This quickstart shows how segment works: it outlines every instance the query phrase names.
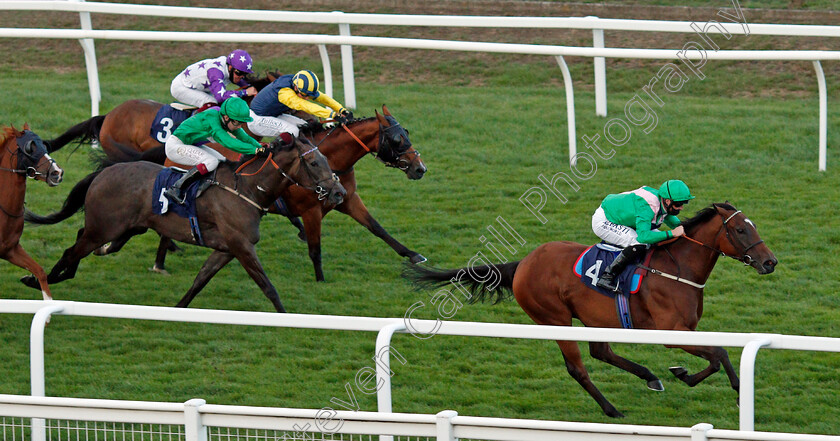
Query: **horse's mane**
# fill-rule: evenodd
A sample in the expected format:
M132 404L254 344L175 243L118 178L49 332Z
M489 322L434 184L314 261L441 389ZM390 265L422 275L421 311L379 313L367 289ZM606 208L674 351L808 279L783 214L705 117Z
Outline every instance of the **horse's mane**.
M232 170L236 170L237 168L255 157L255 155L244 155L244 153L238 162L227 161L223 161L219 163L219 167L226 167ZM280 138L275 138L271 143L271 147L274 151L278 151L285 152L290 151L294 148L294 144L282 145Z
M686 230L690 230L706 222L717 214L716 206L729 210L736 210L736 208L728 203L724 202L725 203L714 203L698 211L693 217L681 222Z

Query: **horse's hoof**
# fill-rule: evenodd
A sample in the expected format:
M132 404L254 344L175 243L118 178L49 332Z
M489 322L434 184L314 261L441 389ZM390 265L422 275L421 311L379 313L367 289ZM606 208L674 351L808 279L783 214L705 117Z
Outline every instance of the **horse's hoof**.
M167 248L168 251L173 252L180 252L184 250L173 242L171 242Z
M297 236L300 241L306 243L307 241L307 239L304 231L301 230L298 234Z
M410 263L415 264L426 262L428 260L424 256L418 253L410 257Z
M40 285L37 279L34 275L26 275L28 276L21 277L20 281L25 285L31 288L37 289L40 290Z
M685 379L688 373L686 369L684 367L680 366L669 367L670 372L677 378L683 381L685 381Z
M159 274L168 276L169 275L168 271L162 268L158 268L157 266L154 266L148 269L150 272L154 272Z
M626 416L614 408L604 412L606 415L612 418L623 418Z
M660 380L656 379L658 380L652 380L647 382L647 387L651 390L660 392L665 390L664 386L663 385Z

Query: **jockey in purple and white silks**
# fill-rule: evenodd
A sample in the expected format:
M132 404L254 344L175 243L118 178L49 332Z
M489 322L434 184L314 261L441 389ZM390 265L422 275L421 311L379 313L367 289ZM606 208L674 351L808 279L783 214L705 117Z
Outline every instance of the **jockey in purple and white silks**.
M257 91L254 87L250 87L245 79L246 75L252 73L253 62L251 57L245 50L237 49L230 53L216 58L202 60L190 65L173 79L170 90L173 97L179 102L196 107L200 107L207 103L215 103L220 105L225 100L233 96L243 97L256 95ZM238 91L227 90L227 86L232 83L244 88Z
M685 204L695 198L682 180L668 180L662 184L658 190L650 187L644 186L635 190L606 196L592 217L592 230L603 241L625 248L607 268L597 282L597 286L609 290L617 290L615 279L627 265L646 250L648 245L683 235L684 231L678 216ZM663 223L672 229L668 231L657 230Z

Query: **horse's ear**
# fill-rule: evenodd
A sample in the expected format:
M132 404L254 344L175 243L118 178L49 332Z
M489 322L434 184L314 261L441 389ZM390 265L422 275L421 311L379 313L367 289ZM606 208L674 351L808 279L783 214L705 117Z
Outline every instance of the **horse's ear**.
M389 110L386 105L383 104L382 108L383 110L383 114L386 116L392 116Z
M387 127L387 126L391 126L390 125L383 115L381 114L376 110L375 109L375 113L376 117L380 124L381 124Z
M24 131L29 130L30 126L29 126L28 122L25 122L23 128Z

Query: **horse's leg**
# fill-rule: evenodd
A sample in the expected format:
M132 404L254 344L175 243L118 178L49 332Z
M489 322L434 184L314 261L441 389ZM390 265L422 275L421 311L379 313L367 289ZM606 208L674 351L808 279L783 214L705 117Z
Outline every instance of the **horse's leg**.
M291 224L297 228L299 232L298 235L299 240L306 242L306 235L304 225L299 217L292 216L288 218Z
M152 268L149 269L150 271L155 272L166 275L170 274L165 270L165 259L168 251L173 250L173 247L177 248L174 243L173 239L161 235L159 245L157 250L156 255L155 261Z
M593 357L633 374L647 382L647 387L652 390L659 391L664 391L664 387L659 378L654 375L649 369L643 366L619 356L613 352L609 343L603 342L589 342L590 353Z
M66 249L59 261L54 265L47 277L48 284L56 284L74 277L81 259L87 256L106 241L100 241L92 240L86 236L86 229L82 228L78 231L76 244ZM35 276L29 275L20 279L24 285L37 289L40 287Z
M321 226L322 214L319 208L313 208L303 213L302 218L305 226L304 230L306 235L309 256L314 266L316 281L320 282L325 281L322 265L321 248L320 244L321 236Z
M682 349L691 354L705 359L709 361L709 366L694 375L689 375L684 367L679 366L670 368L670 371L679 379L687 384L688 386L693 387L704 380L712 374L720 370L721 363L723 365L729 379L731 387L737 392L739 392L740 382L736 373L729 359L727 351L721 347L697 346L684 346L666 345L666 347L678 348Z
M17 266L25 269L31 272L34 277L37 281L42 293L44 300L52 300L52 296L48 285L46 273L42 267L29 256L19 243L12 249L3 257L11 263Z
M600 406L605 414L608 416L616 418L624 417L603 395L592 382L587 371L584 366L579 348L577 342L557 340L557 343L562 351L566 366L569 373L595 400Z
M231 244L231 250L242 266L264 293L264 294L273 304L277 312L285 313L286 311L281 302L278 293L266 274L259 260L254 247L250 242L244 241L238 244Z
M195 297L206 285L213 276L228 263L234 258L233 254L217 250L214 250L205 262L196 277L193 284L175 307L187 307Z
M409 261L414 264L425 262L427 259L420 254L409 249L391 236L387 232L370 214L368 210L356 192L335 209L343 213L348 215L364 226L376 236L384 241L396 252L401 256L409 258Z
M118 238L105 245L98 248L94 251L94 255L101 256L115 253L121 250L130 239L135 236L146 232L148 228L139 228L135 229L129 230Z

